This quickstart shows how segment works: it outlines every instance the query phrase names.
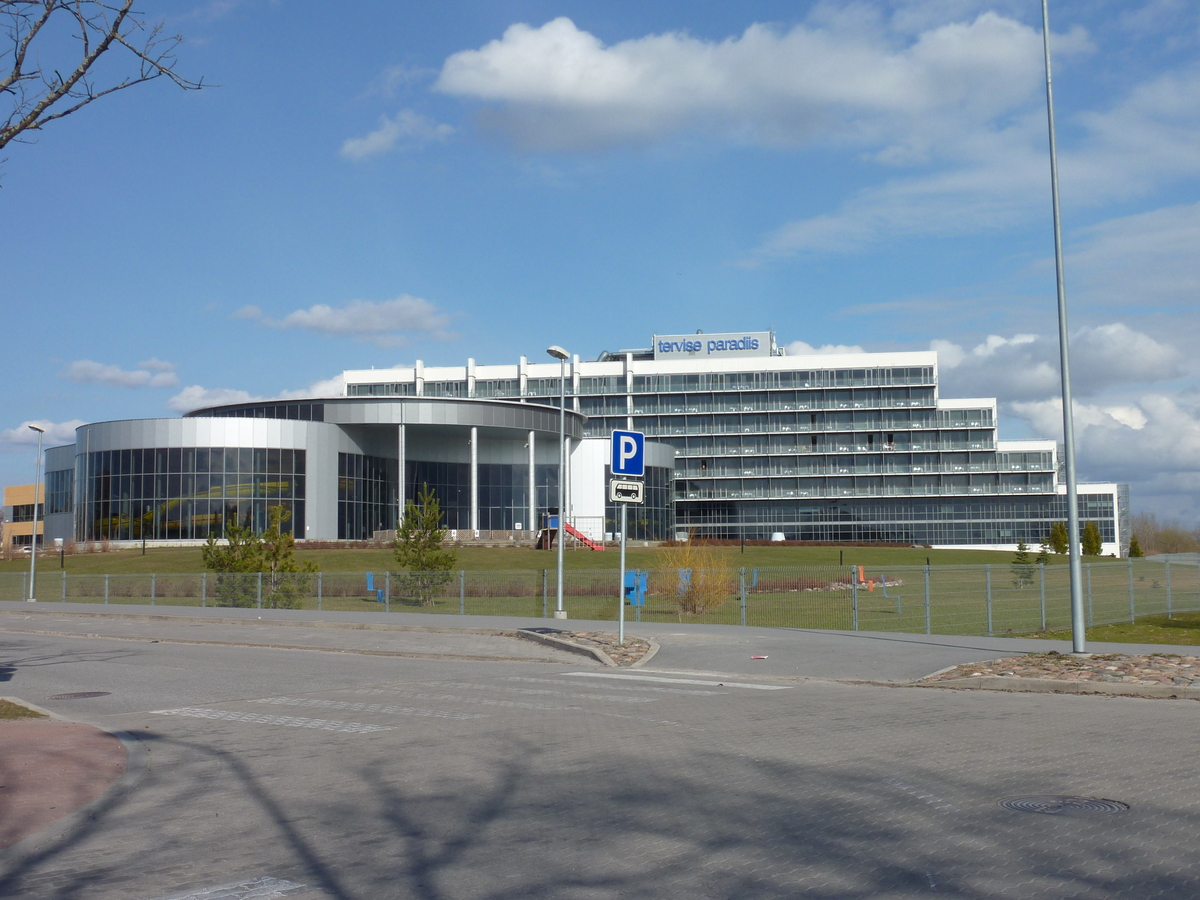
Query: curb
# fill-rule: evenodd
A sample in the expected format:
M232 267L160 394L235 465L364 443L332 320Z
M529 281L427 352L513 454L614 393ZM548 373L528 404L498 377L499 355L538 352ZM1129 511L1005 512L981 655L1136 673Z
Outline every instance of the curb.
M63 721L72 721L56 713L19 698L10 696L0 696L0 701L7 701L13 704L40 714L41 717Z
M556 649L588 657L606 667L616 667L617 663L601 650L597 648L580 645L563 638L555 637L533 629L519 629L516 633L517 637L547 646Z
M1009 676L980 676L954 679L941 682L928 683L914 682L911 686L957 690L988 690L999 691L1137 697L1156 699L1177 699L1200 700L1200 687L1182 686L1128 684L1040 679L1027 679Z
M516 632L517 637L532 641L556 649L592 658L607 667L622 667L605 652L599 648L574 643L568 639L549 634L537 629L521 629ZM660 645L652 639L642 638L649 646L647 652L638 660L622 668L638 668L649 662L658 652Z
M130 621L206 623L236 625L266 625L313 628L335 628L349 630L404 631L423 633L460 633L499 636L512 636L515 629L409 625L402 624L317 621L302 621L283 619L256 617L158 615L142 613L98 612L69 610L32 609L21 611L25 614L120 619ZM0 613L13 611L0 608Z
M149 763L149 750L143 743L136 732L114 729L90 722L68 718L41 709L24 701L13 701L46 713L55 720L90 726L111 735L120 741L126 751L126 765L123 773L104 794L72 813L52 823L42 830L0 850L0 866L11 867L39 854L44 846L69 837L104 810L116 804L137 785L147 772Z

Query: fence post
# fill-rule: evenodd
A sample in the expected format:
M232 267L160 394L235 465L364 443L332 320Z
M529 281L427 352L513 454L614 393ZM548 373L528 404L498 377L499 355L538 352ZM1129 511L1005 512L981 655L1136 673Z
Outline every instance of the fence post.
M64 569L62 573L61 600L64 604L67 600L67 575Z
M257 595L257 608L262 609L262 577L263 573L259 572L257 575L257 587L256 591Z
M855 568L851 565L852 599L853 630L857 632L859 623L858 618L858 591L857 572Z
M747 592L745 574L745 567L740 567L739 572L740 602L740 623L743 627L747 625Z
M1135 595L1134 586L1133 563L1132 558L1127 559L1128 575L1128 593L1130 624L1134 624L1136 620L1135 609Z
M390 612L390 571L385 571L385 585L384 592L385 612Z
M202 573L202 608L206 608L207 594L207 572Z
M928 564L924 568L924 601L925 623L925 634L931 634L931 613L930 590L930 568Z
M156 606L156 574L152 573L151 578L150 600L152 606Z
M1169 620L1173 617L1172 596L1172 591L1170 571L1170 560L1165 560L1165 576L1166 586L1167 608L1167 616Z
M107 604L109 603L109 574L105 574L104 579L104 603Z
M548 618L547 582L548 580L547 569L542 569L542 588L543 610L543 618Z
M1093 609L1092 581L1091 574L1091 563L1085 563L1084 566L1086 579L1087 601L1088 606L1087 613L1087 623L1089 628L1093 626L1094 622Z
M321 611L323 607L323 572L317 572L317 597L318 603L317 607L318 611Z
M987 632L989 637L993 636L993 616L992 601L991 578L991 566L989 563L985 568L986 598Z
M23 600L27 599L29 595L28 586L28 577L27 573L22 572L22 580L21 599Z
M465 570L460 570L459 584L460 614L465 616Z
M1039 564L1040 607L1040 622L1041 626L1040 631L1046 632L1046 601L1045 578L1045 562Z

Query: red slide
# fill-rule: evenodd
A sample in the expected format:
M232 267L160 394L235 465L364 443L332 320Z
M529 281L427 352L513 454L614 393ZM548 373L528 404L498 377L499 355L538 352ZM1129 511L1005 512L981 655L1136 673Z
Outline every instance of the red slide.
M564 523L566 532L575 538L591 550L598 551L603 551L607 548L601 543L598 543L590 539L581 533L569 523Z

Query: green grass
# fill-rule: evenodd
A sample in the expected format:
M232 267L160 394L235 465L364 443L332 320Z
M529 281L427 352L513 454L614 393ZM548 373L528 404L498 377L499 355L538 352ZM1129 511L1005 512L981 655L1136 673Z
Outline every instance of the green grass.
M1162 615L1139 618L1136 622L1093 627L1086 630L1088 641L1123 643L1161 644L1200 646L1200 612L1177 613L1171 618ZM1071 640L1071 631L1061 631L1032 634L1031 637L1061 640Z
M1003 564L1011 561L1013 553L1005 551L955 550L928 550L920 548L856 547L774 547L748 546L742 554L737 546L727 548L733 565L751 567L800 566L838 566L840 552L845 565L888 566L923 566L927 558L933 566ZM69 574L150 574L196 573L204 571L199 548L151 548L143 556L140 549L66 556L61 563ZM485 548L459 547L456 568L479 571L537 571L556 568L556 553L523 548ZM297 551L298 559L313 561L323 572L350 572L383 571L397 568L391 549L324 549ZM573 571L617 567L618 554L616 548L600 553L583 549L569 549L564 555L564 568ZM633 541L627 549L628 568L654 569L658 564L659 549L638 547ZM29 559L0 560L0 573L29 571ZM47 574L60 571L60 559L52 556L39 557L38 570ZM1065 557L1053 557L1052 566L1065 562Z
M0 699L0 720L8 720L26 718L46 718L44 714L31 709L23 705L6 700Z

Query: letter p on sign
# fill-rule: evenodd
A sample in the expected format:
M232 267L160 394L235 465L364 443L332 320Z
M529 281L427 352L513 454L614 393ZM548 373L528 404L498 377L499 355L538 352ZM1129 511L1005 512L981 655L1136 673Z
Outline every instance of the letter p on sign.
M621 431L613 430L612 435L612 448L611 471L614 476L632 476L639 477L644 475L644 434L639 432Z

